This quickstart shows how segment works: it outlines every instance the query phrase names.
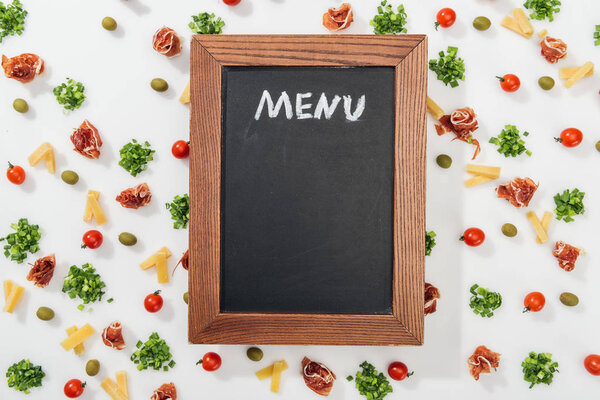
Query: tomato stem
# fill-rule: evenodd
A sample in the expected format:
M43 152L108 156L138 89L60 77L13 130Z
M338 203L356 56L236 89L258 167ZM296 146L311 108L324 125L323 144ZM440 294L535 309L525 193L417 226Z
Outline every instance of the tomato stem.
M505 78L504 77L496 76L497 80L498 78L500 82L504 82L505 80Z
M81 247L83 249L87 248L87 245L86 244L82 244Z
M434 25L436 31L437 31L439 26L440 26L440 23L439 22L435 22Z
M459 240L460 241L464 241L465 239L464 235L460 237Z
M526 313L531 311L530 307L528 306L526 306L523 311L523 313Z
M7 169L10 169L14 167L14 166L9 160L8 163L9 168Z
M554 140L559 143L562 143L562 138L560 138L554 137Z
M154 295L158 295L161 291L162 290L158 290L153 293Z

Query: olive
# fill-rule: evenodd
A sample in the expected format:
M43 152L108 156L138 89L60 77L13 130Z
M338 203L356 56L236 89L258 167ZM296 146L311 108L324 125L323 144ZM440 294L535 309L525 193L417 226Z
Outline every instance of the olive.
M473 27L478 30L480 31L484 31L490 28L491 24L491 23L490 19L484 16L479 16L473 20Z
M85 370L86 368L86 373L90 376L94 376L98 374L100 368L100 364L98 360L94 359L87 361L86 365Z
M503 234L508 237L512 237L516 236L518 231L516 227L512 224L510 223L506 223L504 224L503 224L501 229Z
M555 83L554 79L552 77L546 76L542 76L538 81L539 86L544 90L550 90L554 87Z
M29 109L28 103L23 99L20 98L16 98L13 103L13 107L17 112L22 113L26 113Z
M102 27L107 30L110 31L114 31L117 27L117 23L115 19L107 16L108 17L103 18L102 23Z
M249 347L247 351L247 357L251 360L256 362L260 361L263 357L263 352L260 348L256 347Z
M155 78L151 81L150 85L155 91L162 92L166 91L169 87L167 82L163 79L159 78Z
M598 152L600 152L600 141L596 142L596 143L595 147Z
M189 304L189 292L185 292L183 295L183 299L186 304Z
M567 292L564 292L560 294L560 300L563 305L571 307L575 306L579 303L579 299L578 298L575 294Z
M440 154L442 155L438 155L436 159L436 163L442 168L446 169L450 167L452 163L452 158L449 156L445 154Z
M70 185L73 185L77 183L79 179L79 177L77 173L73 171L69 170L64 170L61 175L61 179L66 183Z
M134 235L128 232L123 232L119 234L118 239L123 245L128 246L132 246L136 244L137 242L137 237Z
M37 317L41 320L46 321L52 320L54 318L55 314L54 312L51 308L47 307L39 307L36 313Z

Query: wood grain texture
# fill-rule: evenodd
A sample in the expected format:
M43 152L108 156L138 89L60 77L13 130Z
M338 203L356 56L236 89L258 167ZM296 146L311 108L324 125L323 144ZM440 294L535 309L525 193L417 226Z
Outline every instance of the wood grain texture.
M192 41L191 89L190 225L189 338L190 343L340 345L419 345L423 343L425 197L425 115L426 111L427 43L424 35L377 36L365 35L198 35ZM396 101L394 197L394 266L392 315L361 314L314 314L220 313L221 196L222 84L222 66L394 66L396 70Z

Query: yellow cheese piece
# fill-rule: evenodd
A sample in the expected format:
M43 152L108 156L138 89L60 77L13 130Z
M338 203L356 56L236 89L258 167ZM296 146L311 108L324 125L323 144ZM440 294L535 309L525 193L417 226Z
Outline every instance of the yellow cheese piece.
M127 379L126 371L119 371L117 372L116 373L116 381L118 389L119 392L127 399L129 398L128 394L128 390Z
M549 239L546 232L542 226L538 218L533 211L531 211L527 213L527 217L534 228L537 234L537 236L540 240L540 243L544 243L548 241Z
M91 336L95 332L93 328L89 324L85 324L84 326L68 336L62 343L61 341L61 346L67 351L75 348L79 344L80 344Z
M545 211L543 217L541 221L541 225L544 230L547 234L550 222L551 222L553 215L551 212ZM536 242L541 244L543 242L542 241L539 236L536 238Z
M534 31L533 27L530 22L529 19L522 8L515 8L512 13L516 21L519 28L524 35L529 35L530 38Z
M260 370L255 373L257 377L259 380L263 380L272 376L273 374L274 364L271 365L266 367ZM282 371L287 369L288 367L287 363L283 359L281 362L283 363L283 367Z
M437 120L439 120L444 114L444 112L439 105L436 104L431 98L427 96L427 111Z
M55 155L53 150L52 150L46 154L45 159L47 168L50 173L53 174L55 173Z
M186 87L180 97L179 100L181 103L186 104L190 103L191 99L190 98L190 84L189 80L186 86Z
M483 183L488 182L493 180L492 178L481 175L478 175L465 181L464 183L467 188L475 186Z
M18 285L13 283L10 292L6 298L6 302L3 311L10 313L12 313L17 305L21 297L24 292L24 288Z
M30 166L34 166L38 164L42 159L46 160L47 167L50 173L55 173L54 162L54 150L50 143L45 142L40 145L28 158L28 163L29 161Z
M114 400L128 400L128 398L120 391L118 386L111 378L107 377L102 381L101 385L100 385L105 392Z
M14 284L11 280L7 280L3 282L4 295L5 301L7 300L10 292L11 292L14 285Z
M284 361L276 361L273 365L273 373L271 379L270 391L274 393L276 393L279 391L281 376L282 371L285 369L284 366Z
M522 32L518 23L515 19L509 16L506 16L501 23L501 25L510 30L527 38L530 38L532 34L526 34Z
M569 79L581 68L579 67L564 67L559 70L559 78L565 80ZM593 75L594 71L593 67L591 70L586 73L585 77Z
M592 62L588 62L585 64L574 73L565 83L565 87L569 88L575 83L582 78L591 71L593 70L594 65Z
M171 253L167 247L163 247L158 251L154 254L145 260L139 265L142 270L146 270L158 264L158 258L159 257L161 253L168 258L171 256Z
M74 353L77 355L82 355L85 350L84 344L82 342L74 347ZM77 331L77 327L76 326L72 326L66 329L67 336L68 335L70 335L76 332Z
M541 39L542 39L547 35L547 31L548 30L544 29L538 33L538 37Z
M162 252L159 252L158 255L156 266L156 271L157 275L158 283L168 283L169 281L169 277L167 259L166 254Z
M86 197L86 204L83 218L84 222L91 222L92 220L93 215L92 214L92 210L89 201L88 202ZM91 193L98 201L100 193L98 191L88 190L88 197Z
M480 175L495 179L499 178L501 169L500 167L486 166L483 165L467 164L466 168L466 172L476 175Z
M98 198L93 193L88 193L87 197L87 201L91 210L92 217L95 219L98 225L102 225L107 222L106 218L98 202Z

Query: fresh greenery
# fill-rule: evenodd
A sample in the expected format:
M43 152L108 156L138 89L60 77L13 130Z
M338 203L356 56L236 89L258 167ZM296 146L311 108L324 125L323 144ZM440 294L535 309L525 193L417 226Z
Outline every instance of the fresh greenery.
M524 153L531 157L532 152L525 147L525 143L518 129L513 125L506 125L498 136L490 138L489 143L491 143L499 146L497 150L498 152L506 157L515 157L523 153ZM522 135L526 137L530 134L525 130Z
M41 237L41 233L38 225L29 225L27 218L21 218L17 223L11 224L11 228L17 231L6 236L0 239L0 242L6 240L7 245L4 245L4 255L14 261L20 264L27 258L27 252L32 254L37 252L40 249L38 244Z
M95 269L91 264L87 263L80 268L75 265L71 265L69 272L64 281L63 285L62 292L67 293L71 299L80 298L83 303L78 306L78 310L83 310L86 304L97 302L102 300L102 297L105 293L103 289L107 286L105 284L102 280L100 275L96 273Z
M558 220L563 220L566 222L574 221L573 216L583 214L585 211L583 201L585 193L576 188L571 191L567 189L562 194L558 193L554 196L554 201L556 205L554 211Z
M595 25L595 31L593 36L595 40L594 45L596 46L600 45L600 25Z
M225 22L219 17L215 19L215 13L210 13L205 12L192 17L192 21L188 25L192 32L196 34L222 34L222 29L225 25Z
M41 366L37 366L33 364L28 360L23 359L9 367L6 373L9 388L13 388L18 391L24 392L25 394L29 394L31 388L42 386L42 380L45 376Z
M166 203L166 208L170 211L172 220L174 221L173 226L175 229L186 228L189 221L189 197L187 193L181 196L177 195L171 203Z
M457 47L448 46L446 55L443 50L439 52L439 59L435 59L429 60L429 69L437 74L437 79L443 82L447 86L449 83L452 88L459 86L459 80L464 81L465 79L465 70L464 59L457 57L458 49Z
M436 237L436 233L433 231L429 231L431 232L426 232L425 239L426 252L426 256L432 255L431 254L433 247L435 247L436 243L435 239L434 238Z
M83 103L86 98L85 93L84 95L85 88L83 84L70 78L66 78L66 81L54 88L53 92L59 104L62 105L65 110L74 110L79 108Z
M407 22L407 15L403 3L397 6L397 12L394 12L392 5L387 3L387 0L383 0L377 10L378 12L369 23L374 28L374 32L376 35L387 34L407 33L405 26Z
M543 383L548 385L552 383L554 373L558 373L558 363L552 361L552 353L540 353L530 352L527 358L522 363L525 382L530 382L529 388L532 388L534 385Z
M134 177L138 174L146 169L148 162L153 160L153 155L155 151L151 149L149 142L145 141L143 144L139 143L133 138L132 141L124 145L120 150L120 154L121 160L119 161L119 165L129 172Z
M160 370L161 368L165 371L174 367L176 363L172 358L169 347L164 340L160 338L158 334L155 332L151 334L146 342L139 341L136 345L137 349L131 356L130 359L136 364L139 371L151 368L155 370Z
M533 19L538 20L543 20L547 18L551 23L554 19L554 13L559 13L560 9L561 1L557 0L526 0L523 6L528 9L532 10L529 16Z
M355 378L355 385L360 394L364 395L369 400L380 400L393 391L393 389L385 375L383 373L379 373L371 364L365 361L359 365L362 370L357 372Z
M499 292L493 292L488 289L483 288L476 284L474 284L470 289L471 296L469 305L475 314L479 315L482 317L490 317L494 315L493 311L500 307L502 303L502 298Z
M28 13L27 11L23 9L22 4L19 0L15 0L10 4L6 5L2 2L0 2L0 42L1 44L4 37L16 35L21 35L24 30L25 19Z

